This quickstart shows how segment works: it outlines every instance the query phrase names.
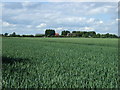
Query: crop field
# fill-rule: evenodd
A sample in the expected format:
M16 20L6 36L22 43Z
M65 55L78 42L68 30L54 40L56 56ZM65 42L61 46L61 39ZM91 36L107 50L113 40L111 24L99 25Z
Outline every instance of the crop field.
M5 88L118 88L118 83L119 79L118 74L118 39L95 38L3 38L2 41L2 87Z

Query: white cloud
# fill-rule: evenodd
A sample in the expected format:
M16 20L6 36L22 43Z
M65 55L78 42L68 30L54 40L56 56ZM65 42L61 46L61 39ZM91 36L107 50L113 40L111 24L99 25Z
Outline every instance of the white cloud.
M32 25L27 25L26 27L28 28L32 28Z
M84 27L82 28L81 29L81 30L88 31L94 31L94 28L90 27Z
M75 17L71 16L73 17L68 17L56 19L59 21L57 22L63 22L61 23L65 22L70 23L71 22L75 23L73 22L78 22L78 23L86 20L86 18L84 17Z
M3 27L15 27L17 25L13 24L6 22L2 22Z
M60 32L66 29L62 27L57 27L59 28L55 28L56 33L60 33L58 34L62 33Z
M117 18L116 21L120 21L120 19Z
M24 1L26 2L22 2L22 6L24 7L32 5L32 3L28 1Z
M41 24L36 26L36 28L41 28L46 27L46 24L45 23L41 23Z
M120 0L48 0L46 1L53 2L118 2ZM43 0L39 0L41 1ZM46 0L44 0L44 1L45 1Z
M61 28L56 28L56 30L63 30L63 28L59 27Z
M87 23L94 25L99 25L105 23L101 20L100 20L93 18L89 18L87 21Z
M99 21L100 24L103 24L103 21Z
M25 1L21 3L23 4L22 5L24 8L34 6L39 3L35 2Z
M91 18L86 22L91 23L93 23L95 20L95 18Z
M100 8L97 8L93 9L87 12L90 14L98 14L102 12L103 13L107 12L108 10L109 9L98 7Z
M87 12L89 13L87 14L95 14L108 13L113 10L117 9L117 6L112 5L114 6L108 5L103 6L94 8L93 8Z
M0 3L0 7L4 7L4 4L2 3Z

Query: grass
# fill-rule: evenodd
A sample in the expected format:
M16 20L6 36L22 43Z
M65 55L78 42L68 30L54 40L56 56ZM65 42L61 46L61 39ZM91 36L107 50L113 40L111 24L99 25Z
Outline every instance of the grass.
M2 67L3 65L3 88L117 88L118 86L118 79L119 81L118 72L118 39L113 39L93 38L3 38L3 49L2 53L3 61Z

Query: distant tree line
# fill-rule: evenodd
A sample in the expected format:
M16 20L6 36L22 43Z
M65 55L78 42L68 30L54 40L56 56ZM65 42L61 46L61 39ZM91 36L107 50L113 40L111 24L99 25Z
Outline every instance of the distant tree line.
M98 38L118 38L118 36L114 34L108 34L110 33L104 34L100 34L98 33L97 35L95 31L88 31L90 32L84 31L72 31L72 33L68 33L68 36L73 37L82 37L89 38L87 37Z
M97 38L118 38L118 36L114 34L108 34L110 33L104 34L100 34L98 33L97 35L95 31L88 31L90 32L84 31L72 31L72 33L69 32L71 31L65 31L65 30L60 33L62 34L56 37L81 37L90 38L88 37ZM55 30L49 29L48 28L45 32L45 36L48 37L55 37Z
M44 37L46 35L42 34L30 35L19 35L14 32L12 34L4 33L5 34L0 34L0 36L7 37Z
M46 29L45 34L41 34L31 35L19 35L14 32L11 34L6 33L2 34L0 34L0 36L7 37L78 37L93 38L118 38L118 36L114 34L108 34L110 33L104 34L102 34L98 33L98 34L94 31L88 31L90 32L84 31L72 31L72 34L71 32L67 30L65 32L65 30L61 32L61 35L60 35L57 33L55 33L55 30L51 29Z

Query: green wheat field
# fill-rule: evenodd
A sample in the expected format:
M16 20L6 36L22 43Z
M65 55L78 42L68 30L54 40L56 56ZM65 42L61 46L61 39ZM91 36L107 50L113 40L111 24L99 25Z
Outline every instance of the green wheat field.
M98 38L29 38L23 38L17 37L15 38L6 37L2 38L2 87L5 88L118 88L119 77L118 76L118 39Z

